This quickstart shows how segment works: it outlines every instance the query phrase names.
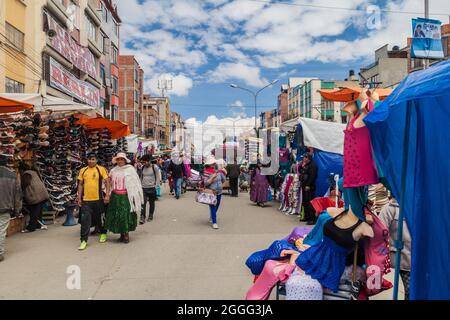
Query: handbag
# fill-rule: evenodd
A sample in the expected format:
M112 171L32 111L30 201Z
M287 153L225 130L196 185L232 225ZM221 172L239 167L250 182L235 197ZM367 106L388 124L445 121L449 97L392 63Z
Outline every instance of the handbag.
M159 184L156 188L156 195L157 197L161 197L161 188Z
M210 205L217 205L217 197L215 191L214 191L210 189L204 189L198 191L195 198L198 203Z
M268 191L268 196L267 201L269 202L273 200L273 197L272 190L269 186Z

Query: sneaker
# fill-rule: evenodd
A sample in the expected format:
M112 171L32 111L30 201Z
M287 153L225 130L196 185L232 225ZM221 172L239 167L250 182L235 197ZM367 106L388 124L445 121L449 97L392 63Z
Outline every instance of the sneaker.
M147 220L149 222L153 220L153 216L151 215L150 215Z
M87 246L87 242L85 241L81 241L81 243L78 249L79 250L81 251L85 250Z
M107 234L100 234L99 242L101 243L105 243L107 240Z
M212 225L212 228L215 229L219 229L218 224L216 223Z

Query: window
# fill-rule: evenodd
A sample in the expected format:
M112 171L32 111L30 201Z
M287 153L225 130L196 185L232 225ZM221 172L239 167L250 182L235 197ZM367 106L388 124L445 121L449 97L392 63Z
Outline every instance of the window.
M24 48L24 33L23 33L7 22L5 23L6 35L6 39L18 50L22 52L23 52Z
M117 22L113 19L114 25L114 31L116 36L119 37L119 26Z
M111 63L116 64L117 66L118 58L118 49L113 45L111 45L112 50L111 53Z
M139 101L139 94L138 90L135 90L135 102L138 103Z
M112 88L112 92L114 95L118 95L118 80L117 78L113 76L112 79L112 83L113 87Z
M7 77L6 76L5 87L5 92L8 93L24 93L24 84L14 80Z
M89 41L90 40L95 43L97 42L97 32L96 27L92 20L89 16L86 15L85 17L86 25L86 30Z
M135 80L134 78L135 82L138 82L139 76L138 71L139 70L135 69L134 76Z
M101 34L100 32L99 43L98 42L99 46L100 52L104 53L104 48L105 36L102 32Z
M444 57L448 57L449 55L449 49L448 51L449 47L449 38L448 36L446 37L442 37L442 42Z
M106 84L105 77L105 68L103 64L100 64L100 76L101 82L104 86Z
M134 125L137 129L140 125L140 116L139 112L135 111L135 114Z
M101 2L100 1L101 7L101 12L102 20L103 22L107 22L108 18L108 11L104 4Z

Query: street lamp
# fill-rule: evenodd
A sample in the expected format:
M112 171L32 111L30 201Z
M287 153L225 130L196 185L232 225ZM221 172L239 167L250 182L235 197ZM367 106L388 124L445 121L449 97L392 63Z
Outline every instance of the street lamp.
M274 80L262 88L255 92L246 88L241 87L235 84L230 84L231 89L232 88L239 89L246 91L250 93L254 96L254 100L255 116L255 124L254 128L258 137L257 122L257 98L258 94L266 88L278 82L278 79L276 79Z

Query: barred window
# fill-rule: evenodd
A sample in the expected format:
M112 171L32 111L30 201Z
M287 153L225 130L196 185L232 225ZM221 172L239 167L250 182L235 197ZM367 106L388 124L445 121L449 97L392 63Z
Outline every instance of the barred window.
M6 33L6 37L9 42L18 50L22 52L24 51L24 33L23 33L7 22L5 23Z
M6 76L5 87L5 92L8 93L24 93L24 84L14 80L7 77Z

